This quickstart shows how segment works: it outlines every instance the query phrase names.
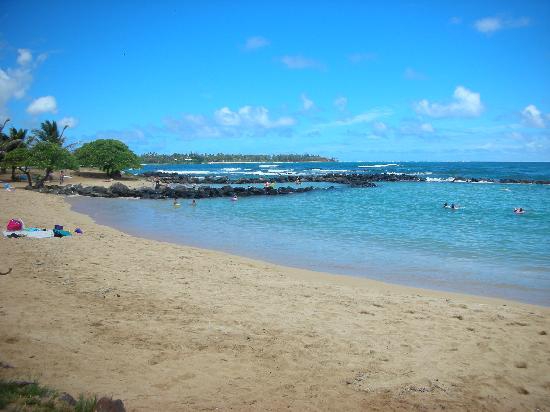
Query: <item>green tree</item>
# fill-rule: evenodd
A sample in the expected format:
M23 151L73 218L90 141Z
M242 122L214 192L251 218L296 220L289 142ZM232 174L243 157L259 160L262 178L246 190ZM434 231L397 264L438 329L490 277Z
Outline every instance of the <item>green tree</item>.
M78 169L78 163L74 155L67 149L57 144L47 141L40 141L30 149L30 153L31 157L30 161L33 166L40 168L45 169L45 175L35 185L41 188L54 170L69 169Z
M118 140L112 139L99 139L92 142L84 144L83 146L75 151L75 155L80 165L88 167L95 167L107 173L109 177L117 175L124 169L140 166L139 158L130 150L126 144Z
M32 140L27 137L27 129L17 129L13 127L10 130L6 140L4 144L3 143L4 156L15 150L19 148L28 146ZM12 171L11 175L12 181L15 181L15 176L16 166L11 166Z
M25 146L21 146L9 152L7 152L2 162L2 166L12 168L12 178L15 171L17 169L24 173L27 177L28 186L32 186L32 178L30 173L33 162L31 151Z

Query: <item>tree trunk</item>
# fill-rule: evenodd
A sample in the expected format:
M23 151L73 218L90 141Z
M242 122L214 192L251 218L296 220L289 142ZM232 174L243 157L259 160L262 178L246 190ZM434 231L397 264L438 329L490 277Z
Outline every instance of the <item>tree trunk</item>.
M30 187L32 187L32 179L30 171L31 170L27 167L23 168L19 167L18 169L26 175L29 188Z
M46 169L45 176L41 179L38 180L36 184L36 188L42 188L47 179L49 178L51 173L52 173L52 169L48 169L50 168Z
M16 179L15 170L16 172L16 167L14 166L12 166L11 179L14 183Z

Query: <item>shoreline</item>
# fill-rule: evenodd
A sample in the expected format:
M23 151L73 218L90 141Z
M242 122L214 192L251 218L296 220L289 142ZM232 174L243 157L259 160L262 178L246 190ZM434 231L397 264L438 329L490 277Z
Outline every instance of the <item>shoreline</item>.
M285 409L297 410L432 409L483 409L488 410L549 408L550 384L548 373L550 318L549 308L511 301L412 288L370 280L296 269L218 252L139 238L93 222L91 218L73 211L62 197L19 190L0 194L0 218L21 217L30 225L45 226L64 223L67 228L82 227L85 235L68 239L0 239L4 265L15 267L12 275L0 277L0 360L14 365L15 369L0 369L0 377L37 376L42 383L77 393L86 388L96 393L109 393L124 400L129 410L172 410L213 408L246 410Z
M287 265L276 261L266 260L259 257L248 256L234 252L228 252L223 250L180 242L164 240L151 236L139 235L111 225L107 223L101 223L85 212L80 212L74 209L73 205L63 197L64 201L68 204L71 211L89 218L97 225L102 225L121 232L129 236L146 240L170 244L170 245L193 248L214 253L219 253L228 258L249 260L254 263L259 264L272 265L278 267L282 270L290 270L293 276L297 276L302 280L304 279L313 280L317 277L325 282L331 282L351 286L373 286L379 289L389 289L394 288L398 291L407 291L410 293L421 293L424 295L433 294L434 297L451 296L472 302L483 303L502 304L506 305L517 304L531 306L534 308L543 308L550 309L550 304L546 305L528 302L516 299L507 298L463 292L452 291L444 288L440 289L422 287L390 282L373 278L366 275L357 275L349 274L333 271L327 271L317 270L301 266ZM74 196L86 198L86 196L74 195ZM305 272L300 274L293 272ZM337 277L333 281L331 277ZM141 200L138 198L132 198L136 200Z

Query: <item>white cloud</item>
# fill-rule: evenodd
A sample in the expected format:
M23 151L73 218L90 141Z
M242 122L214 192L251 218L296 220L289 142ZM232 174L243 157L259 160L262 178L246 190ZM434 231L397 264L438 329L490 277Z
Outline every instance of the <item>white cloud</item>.
M536 106L531 104L527 106L523 109L521 113L524 123L532 127L541 128L545 128L545 123L541 113Z
M381 108L377 108L370 111L365 112L358 115L330 122L317 125L318 128L338 127L356 125L354 124L368 123L378 118L387 116L391 115L391 111L387 109Z
M23 66L28 64L32 62L32 53L27 49L18 49L18 53L17 62L18 64Z
M347 107L348 101L347 97L341 96L337 98L336 98L333 103L336 108L341 111L344 111Z
M462 22L462 18L457 16L454 16L449 20L450 24L457 25L461 24Z
M437 118L448 117L475 117L480 115L484 108L480 98L480 94L473 92L462 86L458 86L455 90L453 95L454 101L448 104L432 103L425 99L415 103L414 106L415 111L419 114Z
M299 55L295 56L290 56L286 55L281 58L281 62L289 69L323 69L324 65L318 61L313 59L307 58Z
M315 103L304 94L302 94L301 97L302 102L304 111L308 111L315 107Z
M0 116L7 116L7 104L10 100L23 98L31 85L33 80L33 70L47 58L47 54L41 54L33 61L32 53L27 49L18 49L17 66L9 68L0 68Z
M57 122L61 127L67 126L70 128L75 128L78 124L78 119L77 119L73 117L65 117L63 118Z
M523 17L516 19L504 19L500 17L488 17L477 20L474 24L475 29L480 32L487 34L491 34L500 30L504 29L519 28L528 26L530 22L529 18Z
M247 50L254 50L262 48L267 46L270 44L269 40L263 37L259 36L255 36L248 38L245 43L244 48Z
M49 112L52 113L57 113L57 105L55 97L51 96L45 96L37 99L32 102L27 108L27 112L32 115L36 115Z
M0 114L3 114L6 110L6 105L9 100L22 98L26 93L32 82L33 78L31 70L29 67L20 66L15 68L8 68L4 70L0 68Z
M228 107L224 107L214 112L214 117L217 123L224 126L238 126L241 122L241 118L238 113L232 112Z
M169 130L177 133L184 137L189 138L206 137L204 138L223 137L233 137L256 136L264 135L273 131L281 131L289 128L296 123L295 118L284 116L276 118L271 117L268 109L262 106L244 106L234 111L227 107L223 107L215 111L212 117L192 114L186 114L180 119L166 119L166 125Z
M409 67L405 69L404 75L405 79L412 80L426 80L427 76L417 71L410 67Z

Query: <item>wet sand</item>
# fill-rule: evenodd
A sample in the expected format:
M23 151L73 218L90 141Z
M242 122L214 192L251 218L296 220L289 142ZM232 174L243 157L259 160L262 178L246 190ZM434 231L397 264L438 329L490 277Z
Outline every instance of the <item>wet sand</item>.
M59 239L0 239L0 273L12 268L10 275L0 276L0 361L15 368L0 368L0 378L36 378L42 383L75 394L82 392L113 395L124 400L128 410L412 410L550 410L550 309L507 301L409 288L367 280L294 269L211 251L137 238L95 223L89 217L73 212L62 197L19 190L0 193L0 221L4 226L11 217L21 217L28 226L49 227L60 223L70 230L81 226L85 235Z

